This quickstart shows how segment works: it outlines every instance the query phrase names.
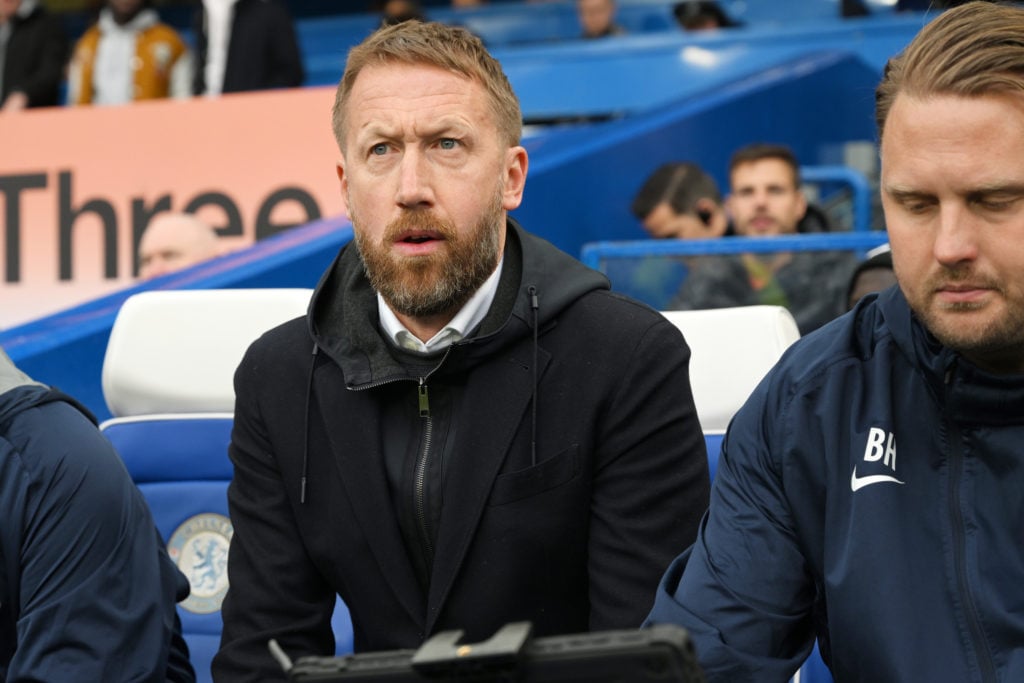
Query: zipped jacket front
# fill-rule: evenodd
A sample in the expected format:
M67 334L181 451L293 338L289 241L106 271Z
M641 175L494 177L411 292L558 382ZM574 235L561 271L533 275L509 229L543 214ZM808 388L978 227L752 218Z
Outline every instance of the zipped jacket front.
M676 622L689 628L710 681L785 681L797 670L816 638L838 681L979 681L1024 681L1024 377L986 374L934 339L914 316L895 286L794 345L734 418L723 445L709 508L695 545L674 562L664 578L648 622Z

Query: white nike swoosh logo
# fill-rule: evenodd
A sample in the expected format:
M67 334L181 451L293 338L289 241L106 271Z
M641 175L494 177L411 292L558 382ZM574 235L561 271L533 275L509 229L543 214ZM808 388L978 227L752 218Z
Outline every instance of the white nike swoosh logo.
M861 477L857 477L856 472L856 465L851 476L851 490L854 492L866 486L879 483L887 482L901 484L906 483L892 476L886 475L873 475Z

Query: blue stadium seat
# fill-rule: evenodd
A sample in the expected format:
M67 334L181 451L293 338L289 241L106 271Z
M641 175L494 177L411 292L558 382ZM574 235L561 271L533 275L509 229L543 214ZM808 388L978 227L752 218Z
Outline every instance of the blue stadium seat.
M228 588L227 553L233 531L228 512L226 491L233 472L228 455L234 398L231 377L245 349L262 331L305 312L311 289L235 290L188 290L147 292L130 297L122 306L112 330L103 367L104 394L114 418L104 421L100 428L115 447L147 501L171 557L190 581L192 593L177 609L199 682L211 681L210 662L218 648L222 626L220 604ZM337 655L352 652L353 634L347 606L338 598L333 621Z
M834 680L830 670L825 663L820 654L818 645L817 642L808 658L794 677L791 683L833 683Z
M709 310L679 311L663 311L663 315L681 330L691 351L690 380L699 419L706 436L723 434L730 420L761 379L790 345L800 336L792 315L782 306L747 306Z
M681 330L691 350L690 374L692 388L699 418L703 428L712 482L715 475L722 442L729 422L758 383L788 347L800 336L791 314L784 307L768 306L752 306L700 311L671 311L662 313ZM790 683L832 683L832 676L821 657L816 643L812 653Z
M716 473L718 460L724 435L724 430L711 429L713 430L704 429L704 435L709 466L709 476L713 482Z

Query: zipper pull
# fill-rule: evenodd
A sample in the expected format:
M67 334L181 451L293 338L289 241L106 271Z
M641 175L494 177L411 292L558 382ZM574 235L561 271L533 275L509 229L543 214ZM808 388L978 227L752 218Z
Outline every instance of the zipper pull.
M430 417L430 413L428 389L424 378L420 378L420 383L418 387L419 416L425 418Z

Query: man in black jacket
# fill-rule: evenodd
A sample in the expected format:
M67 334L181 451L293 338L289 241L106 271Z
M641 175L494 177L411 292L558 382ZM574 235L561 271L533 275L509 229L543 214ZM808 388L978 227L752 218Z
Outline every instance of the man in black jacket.
M0 0L0 110L9 111L31 107L54 106L59 105L59 94L68 52L68 40L59 19L47 12L37 0Z
M609 291L607 279L518 226L506 214L520 204L528 168L518 102L500 66L469 31L436 23L407 22L381 29L350 52L334 106L334 128L341 152L337 173L355 236L323 276L306 315L274 329L252 345L237 370L235 423L230 451L235 474L227 496L234 526L221 648L212 665L216 681L282 680L265 644L274 637L290 656L332 653L330 621L336 593L348 604L358 651L416 647L435 632L461 628L469 641L484 640L507 622L530 620L537 636L638 626L651 603L658 576L673 552L692 543L709 491L707 459L688 379L689 350L677 329L655 310Z
M302 85L304 78L304 69L292 19L285 5L279 0L203 0L203 5L198 12L196 26L197 55L193 83L194 94L216 95L225 93L295 87Z

